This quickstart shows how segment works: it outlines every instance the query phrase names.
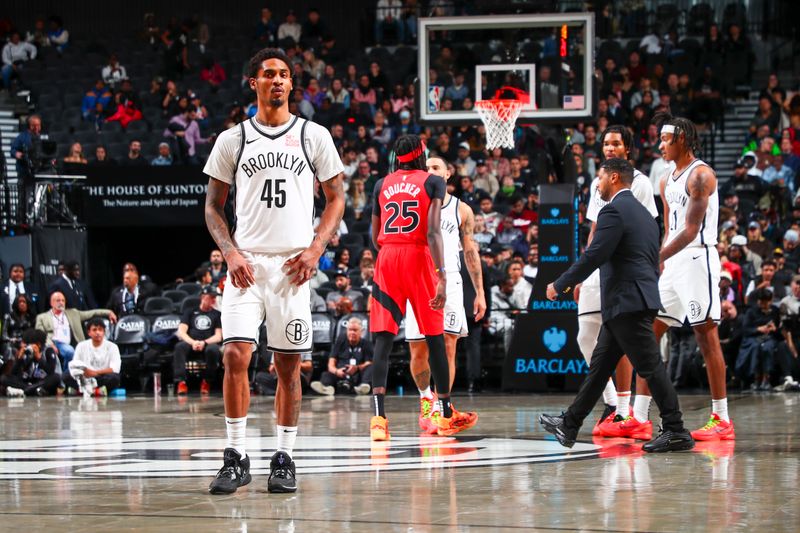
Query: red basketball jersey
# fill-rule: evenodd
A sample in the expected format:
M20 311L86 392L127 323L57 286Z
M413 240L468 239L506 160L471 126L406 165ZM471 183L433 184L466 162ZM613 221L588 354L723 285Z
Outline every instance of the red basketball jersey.
M387 176L377 183L374 190L373 205L377 207L380 218L380 228L373 228L373 232L378 231L378 242L380 246L391 245L405 245L409 244L427 246L428 212L431 200L435 198L444 199L445 184L443 179L422 170L398 170Z

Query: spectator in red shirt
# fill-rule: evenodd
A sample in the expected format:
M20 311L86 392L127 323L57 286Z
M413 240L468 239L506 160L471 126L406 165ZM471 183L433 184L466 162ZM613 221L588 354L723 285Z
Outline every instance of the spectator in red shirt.
M201 69L200 76L201 80L205 81L210 85L212 92L216 92L221 84L228 78L225 71L212 57L208 56L203 60L203 68Z

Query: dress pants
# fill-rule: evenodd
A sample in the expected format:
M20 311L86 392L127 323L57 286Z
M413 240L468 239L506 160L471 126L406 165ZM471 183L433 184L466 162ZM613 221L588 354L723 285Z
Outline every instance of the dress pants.
M180 341L175 346L173 361L173 380L175 383L186 380L186 362L191 358L198 358L199 354L202 354L206 364L206 369L201 377L210 383L214 382L222 357L221 350L219 344L207 344L205 348L202 352L195 352L190 344Z
M592 355L589 372L572 404L566 412L565 423L569 428L579 428L601 397L604 389L622 355L626 354L639 375L647 380L653 398L660 411L663 429L682 433L684 429L677 394L667 375L666 368L661 358L653 330L655 311L640 311L632 313L625 313L603 323L599 335L597 344Z

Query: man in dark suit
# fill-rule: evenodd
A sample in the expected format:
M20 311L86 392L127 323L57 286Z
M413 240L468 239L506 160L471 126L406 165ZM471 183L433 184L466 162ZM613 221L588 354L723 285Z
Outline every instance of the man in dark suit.
M98 307L90 288L80 279L81 277L80 267L77 261L66 261L64 273L53 282L48 288L48 293L61 292L66 297L66 307L84 311L97 308Z
M121 286L115 287L112 291L106 307L112 310L119 316L123 316L143 312L145 301L150 297L156 295L151 288L152 283L140 283L138 271L135 267L125 269L123 273L123 282Z
M0 316L4 316L10 312L14 302L18 296L25 295L33 304L36 309L40 309L39 297L37 289L32 282L25 279L25 272L24 265L18 263L10 265L8 276L8 280L3 283L0 292Z
M694 441L684 427L676 392L667 376L653 332L653 320L661 306L658 287L659 265L659 228L651 215L631 193L630 186L633 180L633 168L626 160L614 158L605 161L600 167L598 188L603 201L611 202L600 211L593 241L582 257L556 281L547 286L547 297L554 301L559 294L567 294L599 267L601 279L602 325L596 347L592 355L589 371L572 405L560 416L541 415L540 420L547 431L554 434L562 445L572 447L582 424L599 399L621 356L627 354L638 374L647 380L662 416L662 433L642 447L645 452L661 452L687 450L694 447Z

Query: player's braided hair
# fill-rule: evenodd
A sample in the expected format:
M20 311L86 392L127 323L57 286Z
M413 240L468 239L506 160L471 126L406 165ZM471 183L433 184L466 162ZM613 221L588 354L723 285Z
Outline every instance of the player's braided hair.
M682 134L684 138L683 143L686 149L691 151L696 156L701 150L699 138L695 124L688 119L681 117L674 117L666 112L660 112L655 115L652 121L660 130L665 125L671 125L675 127L675 132L673 135L672 143L678 142Z
M616 133L620 135L624 146L627 153L630 154L633 146L633 140L631 132L628 128L622 125L609 125L602 133L600 139L600 144L602 148L606 136L611 133Z
M258 51L250 60L248 64L248 77L252 78L256 78L263 62L266 60L275 58L284 62L291 73L292 67L292 63L290 59L282 49L276 48L265 48Z
M396 140L393 149L394 154L396 158L395 165L395 169L416 170L426 170L426 148L421 138L417 135L403 135ZM415 157L407 161L401 161L403 157L415 153Z

